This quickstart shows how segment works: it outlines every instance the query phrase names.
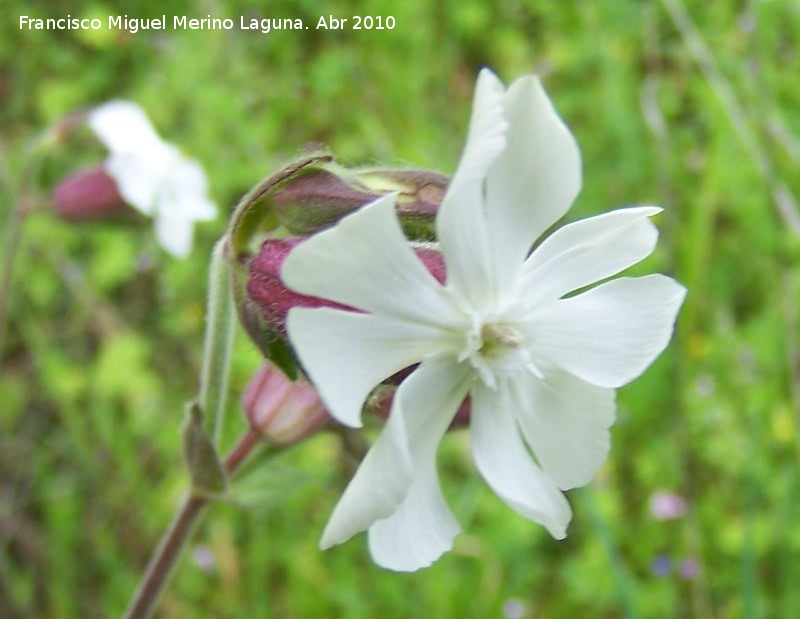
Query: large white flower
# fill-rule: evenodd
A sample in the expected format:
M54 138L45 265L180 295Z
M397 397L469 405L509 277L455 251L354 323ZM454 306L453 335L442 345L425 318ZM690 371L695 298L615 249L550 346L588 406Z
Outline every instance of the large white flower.
M154 218L157 239L164 249L176 257L185 257L191 249L194 222L215 219L217 207L208 198L206 177L199 163L182 155L179 149L161 140L142 109L134 103L125 101L111 101L90 111L86 122L111 153L104 167L116 182L121 196L132 206L144 214Z
M375 385L402 369L420 363L398 388L388 422L341 498L322 536L323 549L368 529L372 559L389 569L409 571L428 565L450 548L459 527L443 499L436 472L435 451L462 400L471 393L471 442L477 469L499 497L521 514L546 527L555 538L563 538L572 512L561 491L588 483L607 456L615 410L614 389L638 377L667 345L686 289L665 275L615 279L570 297L565 295L614 275L645 258L656 247L657 231L648 218L661 209L644 207L619 210L564 226L531 251L534 241L567 211L581 187L580 154L571 134L558 117L536 76L524 77L505 90L495 75L485 69L478 78L468 139L463 156L436 218L436 230L447 271L446 285L440 285L416 257L396 218L393 195L381 198L291 251L282 271L286 284L299 292L329 299L362 310L362 314L328 308L294 308L288 316L288 333L302 363L336 420L359 427L362 405Z

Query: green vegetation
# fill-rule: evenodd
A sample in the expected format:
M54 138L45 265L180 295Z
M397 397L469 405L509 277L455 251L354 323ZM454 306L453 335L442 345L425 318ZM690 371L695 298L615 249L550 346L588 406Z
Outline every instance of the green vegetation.
M243 193L312 143L326 144L343 164L401 164L452 172L464 141L475 75L488 64L506 81L536 71L583 149L585 186L570 219L636 203L662 205L660 249L635 272L666 271L690 288L674 342L652 369L620 393L611 458L591 487L569 493L576 515L564 542L508 510L483 484L469 462L464 430L449 436L440 457L443 487L464 529L453 550L430 569L409 575L386 572L372 565L362 537L324 553L316 546L325 522L353 468L334 435L317 436L246 479L236 498L245 508L221 504L210 509L162 600L157 617L385 618L588 617L778 618L795 616L800 604L800 229L797 223L800 174L800 7L793 0L506 2L500 10L481 0L331 2L230 0L7 2L0 18L0 224L12 231L15 208L36 206L20 232L0 368L0 617L109 618L122 613L151 551L186 488L179 433L186 403L196 396L200 369L208 259L232 206ZM73 224L46 211L49 191L66 174L101 161L104 153L84 131L32 154L35 141L63 116L114 98L132 99L145 107L162 136L204 163L221 216L198 227L194 252L186 261L174 261L155 245L149 222ZM232 17L236 29L198 31L20 30L18 16L59 17ZM260 357L240 331L234 344L231 402L221 443L228 447L244 428L238 400ZM319 16L394 16L393 30L316 30ZM657 490L681 494L689 507L684 517L664 522L653 517L649 502ZM303 19L309 30L239 31L239 17Z

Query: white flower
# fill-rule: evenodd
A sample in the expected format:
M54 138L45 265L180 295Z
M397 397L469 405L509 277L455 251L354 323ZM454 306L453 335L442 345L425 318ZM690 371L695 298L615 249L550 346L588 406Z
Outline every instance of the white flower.
M440 285L423 266L404 237L394 211L395 196L381 198L292 250L281 273L288 285L299 292L329 299L364 311L357 313L328 308L294 308L288 315L290 341L333 416L348 426L359 426L362 406L372 388L399 370L420 363L398 388L389 420L344 493L323 534L321 546L326 549L367 528L372 559L389 569L409 571L428 565L449 549L460 528L443 499L436 472L435 451L462 400L471 393L471 445L478 471L499 497L521 514L546 527L555 538L563 538L572 513L562 491L588 483L607 456L615 410L614 389L638 377L667 345L686 289L665 275L615 279L570 297L565 295L614 275L645 258L655 247L658 233L648 218L661 210L653 207L627 208L573 223L553 233L530 254L533 242L568 210L581 185L580 156L573 138L553 109L536 76L524 77L505 90L494 74L485 69L478 78L468 139L462 158L436 218L436 230L447 270L446 286Z
M116 182L121 196L134 208L155 219L156 237L164 249L176 257L185 257L191 249L194 221L210 220L216 217L216 206L207 197L207 182L202 168L198 162L184 157L177 148L161 140L142 109L132 102L111 101L89 112L87 123L111 153L104 167Z

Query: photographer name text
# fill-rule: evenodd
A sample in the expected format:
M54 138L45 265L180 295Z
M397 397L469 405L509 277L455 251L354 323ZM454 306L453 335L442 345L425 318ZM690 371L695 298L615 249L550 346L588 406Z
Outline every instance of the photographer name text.
M44 19L21 15L19 19L19 28L29 30L100 30L104 28L125 31L134 34L141 31L158 30L232 30L238 26L238 30L259 32L265 34L278 30L308 30L309 26L298 18L255 18L240 16L238 20L227 18L215 18L210 15L202 18L194 18L186 16L173 16L169 20L166 15L156 18L137 18L126 15L109 16L105 19L95 18L78 18L70 16ZM395 18L391 16L367 15L356 15L342 17L330 15L319 16L313 29L321 30L392 30L395 26Z

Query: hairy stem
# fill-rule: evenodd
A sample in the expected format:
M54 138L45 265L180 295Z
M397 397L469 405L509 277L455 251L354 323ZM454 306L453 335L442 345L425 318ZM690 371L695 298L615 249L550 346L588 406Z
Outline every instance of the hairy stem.
M205 340L199 403L205 419L204 430L213 443L217 443L226 405L230 358L235 320L230 267L225 256L227 237L223 236L214 247L210 267Z
M204 431L211 441L216 444L226 405L231 349L234 331L234 310L232 297L230 268L225 257L227 237L223 236L214 247L210 268L206 328L199 400L199 405L204 417ZM200 516L211 499L207 497L190 494L185 497L155 551L132 600L124 615L125 619L145 619L150 617L160 597L187 542L192 536ZM241 439L224 461L223 466L227 474L233 473L252 451L260 439L251 429Z
M199 521L199 517L210 502L209 498L187 495L182 502L156 549L143 575L139 585L124 615L124 619L146 619L151 616L162 593L186 544L192 536ZM250 429L240 440L226 458L224 464L225 473L232 474L243 463L260 441L260 437Z

